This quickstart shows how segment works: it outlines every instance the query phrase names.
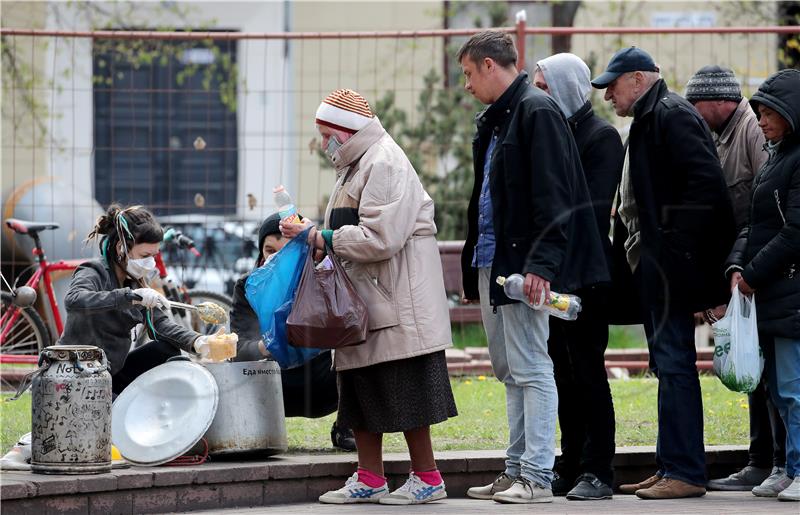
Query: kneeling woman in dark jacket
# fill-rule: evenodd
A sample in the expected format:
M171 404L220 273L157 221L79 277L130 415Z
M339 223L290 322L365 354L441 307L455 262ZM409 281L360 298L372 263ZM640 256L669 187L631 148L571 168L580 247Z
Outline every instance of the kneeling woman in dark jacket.
M155 268L154 256L158 253L163 236L162 228L147 210L139 206L124 208L111 204L106 214L99 217L87 240L98 239L102 258L82 263L75 271L65 299L67 315L64 331L58 343L64 345L93 345L103 349L109 362L114 394L118 394L138 376L174 356L179 355L181 350L192 351L194 345L200 349L208 338L176 324L162 311L170 308L165 296L146 286L145 279ZM138 324L144 324L152 340L131 352L131 330Z
M757 293L757 316L760 341L766 360L765 371L771 395L785 425L787 433L785 473L777 472L780 477L771 477L752 491L757 495L776 495L782 500L800 501L800 70L788 69L778 72L766 80L750 102L759 119L759 125L764 133L769 157L756 177L753 186L749 225L743 229L729 258L732 288L737 284L743 294Z
M302 366L283 370L281 374L284 408L287 417L302 417L317 418L336 412L338 404L336 373L332 368L331 351L325 351ZM268 354L261 336L258 318L245 296L245 285L250 273L239 279L235 285L230 320L231 331L238 334L239 338L235 361L254 361L266 358ZM278 252L290 239L282 237L279 227L280 218L277 213L265 219L259 230L257 266L261 266L268 258ZM335 421L331 430L332 445L347 450L355 450L355 442L352 431L338 427Z

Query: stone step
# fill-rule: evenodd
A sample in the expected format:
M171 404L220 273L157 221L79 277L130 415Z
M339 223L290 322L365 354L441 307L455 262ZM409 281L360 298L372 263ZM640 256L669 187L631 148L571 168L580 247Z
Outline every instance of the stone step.
M42 513L54 514L161 513L165 512L209 510L315 501L325 491L340 487L357 467L356 454L328 454L318 455L286 455L259 461L232 461L213 460L201 465L185 467L133 467L129 469L115 470L108 474L71 476L57 475L39 475L23 472L0 472L0 497L3 515ZM500 450L467 450L436 453L438 467L446 478L448 497L464 497L468 487L491 482L504 468L505 452ZM614 459L615 485L640 480L651 475L655 469L654 447L619 447ZM706 446L706 461L710 477L724 477L747 462L747 446ZM385 469L391 488L397 488L406 480L410 464L406 453L385 454Z

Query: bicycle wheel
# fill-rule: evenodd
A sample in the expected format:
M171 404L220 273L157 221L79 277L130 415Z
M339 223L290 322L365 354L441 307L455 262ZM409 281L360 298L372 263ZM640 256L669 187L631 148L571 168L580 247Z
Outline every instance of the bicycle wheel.
M41 350L51 344L51 336L46 324L34 308L30 307L19 310L21 312L0 344L0 353L5 354L17 355L38 356ZM7 292L0 292L3 314L9 309L19 309L13 305L13 296ZM5 331L5 326L0 331Z
M205 302L211 302L220 305L228 314L232 307L232 298L227 295L222 293L197 289L199 290L188 290L187 294L192 305L196 305ZM183 319L189 328L202 334L212 334L222 327L229 331L229 323L221 324L210 324L201 320L195 311L189 311Z

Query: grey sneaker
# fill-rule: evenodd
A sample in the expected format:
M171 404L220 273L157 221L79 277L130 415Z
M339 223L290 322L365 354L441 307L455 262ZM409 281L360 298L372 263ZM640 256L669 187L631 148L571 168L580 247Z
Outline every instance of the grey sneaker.
M377 488L372 488L358 480L358 473L356 472L348 479L343 487L337 490L327 492L319 497L320 502L326 504L374 503L378 503L382 497L386 496L389 492L386 483Z
M443 480L439 485L430 485L411 472L408 479L405 484L393 492L380 498L379 504L400 505L421 504L435 501L443 499L447 497L445 484Z
M604 483L592 473L584 473L578 478L576 486L569 491L566 495L567 500L593 500L612 499L613 492L610 486Z
M794 479L790 485L778 494L778 500L783 501L800 501L800 475L796 475Z
M771 470L769 469L747 466L737 472L732 474L725 478L715 479L709 481L706 486L707 490L726 491L752 491L753 488L760 485L770 476Z
M752 489L753 494L760 497L776 497L792 483L792 479L787 476L784 467L777 467L773 467L771 475L758 486Z
M508 490L517 478L509 476L503 471L490 485L469 488L467 492L467 496L476 499L487 500L491 500L494 494L500 492Z
M544 488L531 482L531 481L523 477L518 477L514 482L511 487L504 491L495 493L492 498L495 501L501 503L516 503L520 504L535 503L548 503L553 502L553 495L550 488Z

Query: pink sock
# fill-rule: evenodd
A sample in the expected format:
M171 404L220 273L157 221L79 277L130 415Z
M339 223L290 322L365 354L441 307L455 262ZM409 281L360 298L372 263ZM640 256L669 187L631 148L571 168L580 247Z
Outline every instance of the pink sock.
M362 482L371 488L376 488L382 486L386 483L386 478L382 476L363 468L358 467L357 471L358 475L358 481Z
M431 471L421 472L413 472L416 476L429 485L434 486L441 484L443 480L441 475L437 468Z

